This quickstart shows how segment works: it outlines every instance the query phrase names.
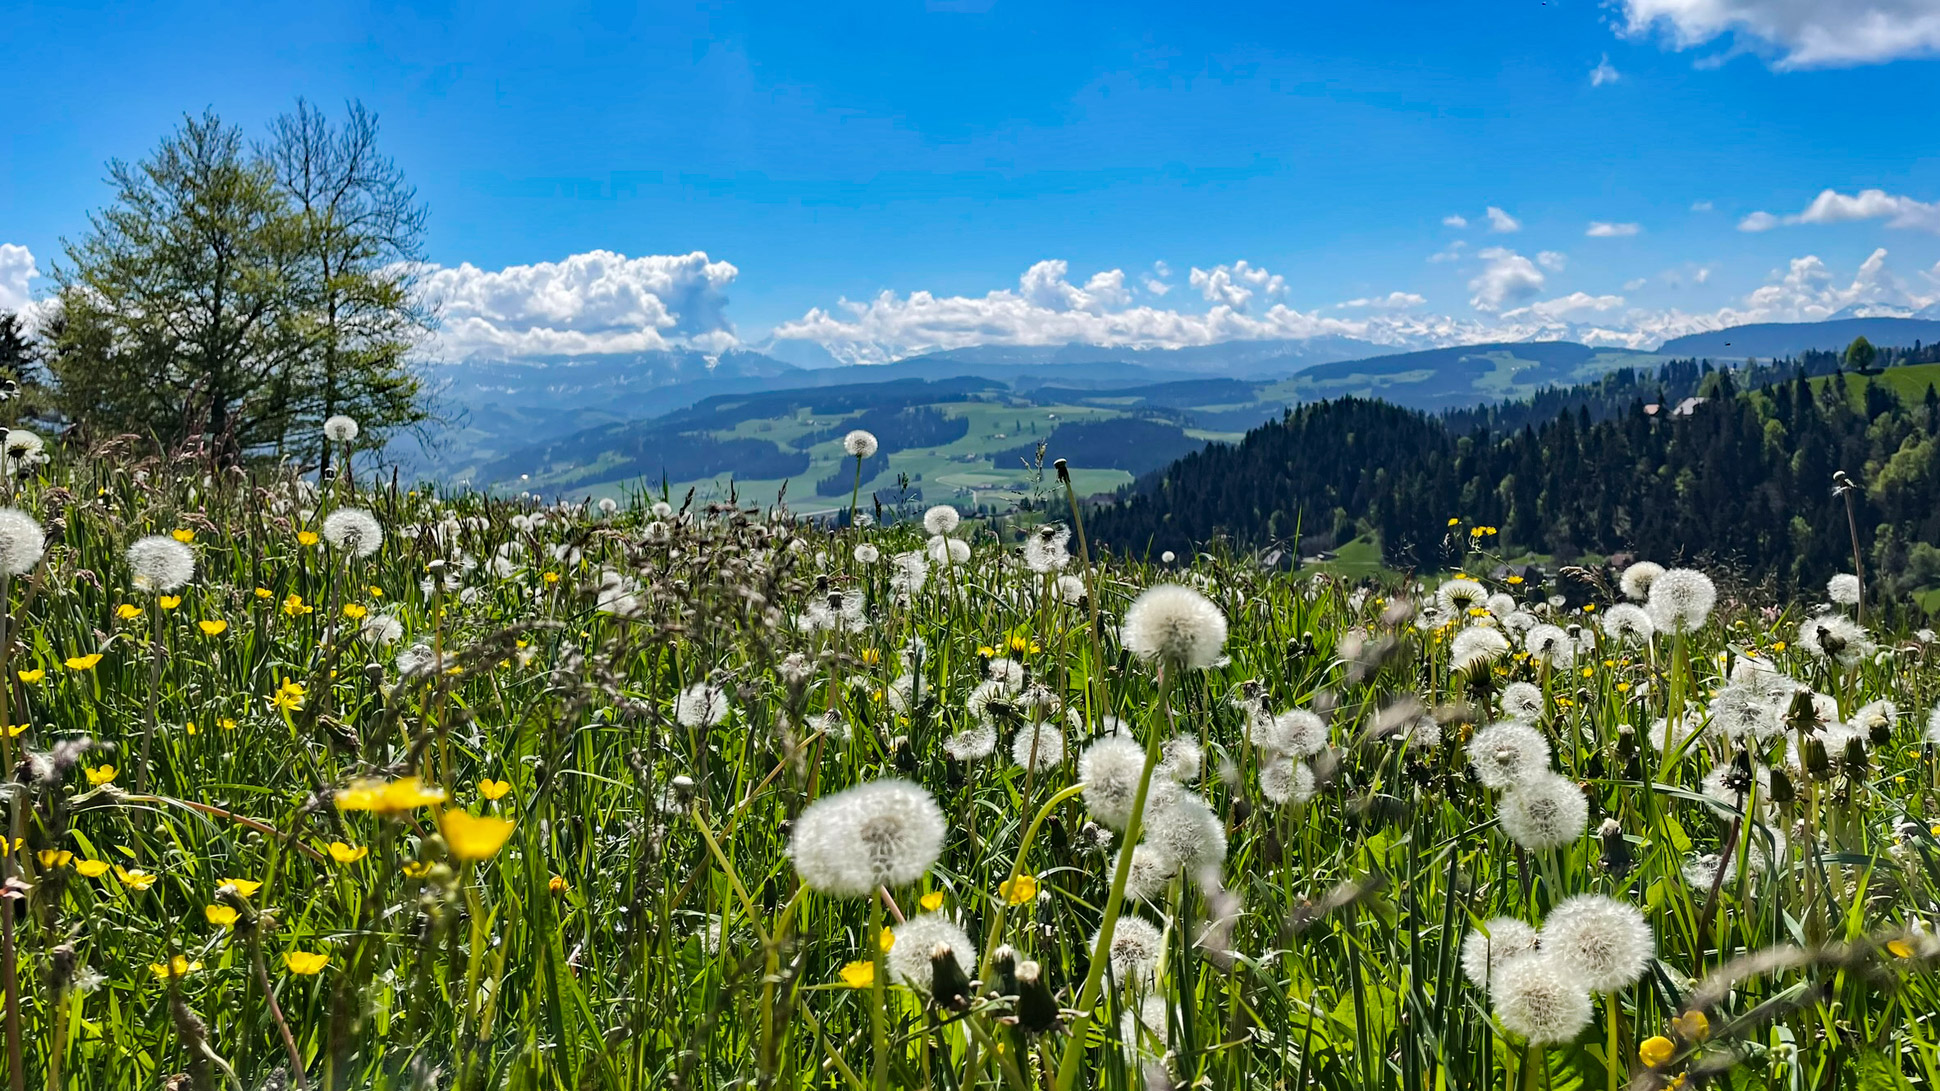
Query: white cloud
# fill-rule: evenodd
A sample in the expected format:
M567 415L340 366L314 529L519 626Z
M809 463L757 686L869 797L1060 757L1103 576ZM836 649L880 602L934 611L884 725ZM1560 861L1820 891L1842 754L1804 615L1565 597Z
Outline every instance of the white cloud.
M1599 86L1617 81L1620 77L1620 73L1611 65L1607 52L1601 58L1597 66L1591 71L1590 78L1593 87Z
M1427 260L1432 263L1444 263L1459 260L1462 256L1462 252L1468 244L1463 240L1454 240L1443 250L1429 256Z
M1144 289L1155 296L1161 297L1172 290L1172 286L1154 277L1147 277L1143 284Z
M1709 200L1699 200L1692 203L1690 207L1690 211L1701 213L1714 211L1714 203Z
M1638 277L1624 282L1624 289L1627 291L1635 291L1645 286L1648 282L1648 278Z
M29 283L37 274L35 258L27 246L0 242L0 311L24 311L32 300Z
M1242 260L1229 265L1219 265L1210 270L1189 269L1188 285L1198 290L1207 302L1224 305L1243 312L1256 293L1268 299L1284 298L1286 293L1285 278Z
M1160 278L1167 278L1171 276L1171 270L1168 264L1162 260L1153 261L1152 270L1154 275Z
M1512 233L1520 230L1522 225L1518 220L1499 207L1491 206L1486 209L1491 231L1498 233Z
M1633 35L1661 31L1675 49L1688 49L1731 36L1739 48L1749 48L1773 57L1774 68L1791 69L1867 64L1940 52L1940 3L1935 0L1622 0L1626 32Z
M704 252L631 258L602 249L563 259L488 271L466 263L454 268L429 266L422 275L427 297L442 308L439 351L459 357L476 353L493 355L574 354L640 351L680 344L717 352L737 343L733 328L726 316L727 290L739 272L732 263L710 260Z
M1621 237L1634 236L1640 233L1641 227L1636 223L1591 221L1585 233L1589 237Z
M1478 256L1487 263L1480 274L1469 281L1468 287L1472 294L1470 304L1477 311L1498 312L1507 304L1521 303L1537 294L1546 282L1544 274L1529 259L1510 249L1497 247L1481 251Z
M1387 310L1399 310L1418 306L1426 302L1426 297L1415 293L1394 291L1384 296L1352 299L1336 305L1345 308Z
M1468 220L1463 216L1459 214L1451 214L1444 217L1442 221L1443 226L1460 229L1468 227Z
M1940 202L1924 202L1905 196L1889 194L1879 189L1868 189L1848 196L1829 188L1824 190L1801 212L1780 217L1761 211L1752 212L1739 223L1739 230L1752 232L1768 230L1779 225L1833 224L1882 219L1889 228L1917 230L1940 234Z
M1504 312L1503 319L1516 319L1530 316L1553 321L1567 321L1594 314L1599 314L1622 308L1625 303L1624 297L1616 295L1593 296L1577 290L1565 296L1534 303L1522 308Z
M1559 272L1563 270L1568 262L1565 254L1555 251L1544 250L1539 252L1536 259L1537 263L1547 270L1554 272Z

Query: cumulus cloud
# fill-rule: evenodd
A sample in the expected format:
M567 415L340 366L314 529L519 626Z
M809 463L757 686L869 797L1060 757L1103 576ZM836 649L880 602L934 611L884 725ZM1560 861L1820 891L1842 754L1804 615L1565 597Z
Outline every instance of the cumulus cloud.
M1590 80L1593 87L1602 86L1607 83L1611 83L1620 79L1620 72L1611 64L1607 52L1601 58L1597 66L1591 71Z
M1451 214L1444 217L1442 221L1443 226L1460 229L1468 227L1468 220L1463 216L1459 214Z
M1689 209L1693 212L1701 213L1714 211L1714 203L1709 200L1699 200L1693 202Z
M1675 49L1688 49L1730 37L1738 48L1765 54L1778 69L1846 66L1882 62L1940 51L1940 3L1935 0L1622 0L1625 31L1633 36L1659 32Z
M1741 231L1753 232L1764 231L1782 225L1817 224L1834 224L1870 220L1884 220L1886 227L1924 231L1940 235L1940 202L1923 202L1906 196L1889 194L1879 189L1867 189L1848 196L1829 188L1824 190L1801 212L1780 217L1764 211L1756 211L1743 218L1738 226Z
M1555 251L1545 250L1539 252L1536 259L1537 263L1547 270L1554 272L1559 272L1563 270L1568 262L1565 254Z
M1256 293L1269 299L1284 298L1286 293L1285 278L1241 260L1229 265L1219 265L1207 271L1196 267L1190 269L1188 279L1190 286L1198 290L1206 301L1227 306L1243 312Z
M1642 277L1630 279L1623 284L1626 291L1635 291L1645 286L1648 282L1648 278Z
M1342 308L1388 310L1396 310L1419 306L1427 301L1425 297L1416 293L1393 291L1384 296L1359 298L1346 301L1336 305Z
M1533 261L1511 249L1496 247L1481 251L1478 256L1486 263L1481 272L1468 283L1471 306L1478 311L1495 312L1502 310L1505 305L1520 303L1536 295L1546 283L1546 277Z
M1556 321L1575 321L1591 315L1606 313L1624 307L1626 300L1620 295L1591 295L1579 290L1562 297L1537 302L1503 313L1504 320L1531 317Z
M1489 221L1490 231L1498 233L1512 233L1520 230L1522 225L1520 221L1499 207L1491 206L1486 209L1486 214Z
M1635 223L1591 221L1585 233L1589 237L1624 237L1638 235L1641 230L1640 224Z
M1454 240L1444 249L1429 256L1427 260L1432 263L1443 263L1455 261L1463 257L1462 252L1468 244L1463 240Z
M27 246L0 242L0 311L22 311L27 308L31 299L29 283L37 274L35 258Z
M442 310L439 351L453 356L567 354L641 351L682 345L717 352L737 343L733 327L726 315L727 290L738 274L736 266L701 253L632 257L597 249L559 260L485 271L468 263L455 267L428 266L421 276L427 298Z

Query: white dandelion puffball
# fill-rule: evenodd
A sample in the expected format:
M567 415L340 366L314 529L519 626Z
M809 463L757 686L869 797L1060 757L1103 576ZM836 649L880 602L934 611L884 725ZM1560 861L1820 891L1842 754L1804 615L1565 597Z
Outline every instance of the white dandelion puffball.
M940 946L947 949L967 978L973 975L977 952L967 934L948 918L936 913L923 913L890 930L893 941L885 957L892 981L929 993L933 985L934 957Z
M1180 863L1166 854L1163 850L1149 843L1140 843L1134 847L1126 885L1126 896L1140 900L1151 900L1163 895L1171 879L1179 873Z
M37 434L26 429L17 428L4 429L4 447L0 449L0 454L4 454L9 470L18 471L45 460L45 441Z
M11 576L22 576L32 571L39 563L45 551L45 536L42 528L34 518L19 509L8 507L0 509L0 571Z
M1940 705L1936 705L1930 714L1926 725L1925 740L1929 745L1940 745Z
M860 459L866 459L873 456L879 448L877 436L865 430L858 429L850 432L843 438L843 448L848 455Z
M1455 578L1442 583L1436 591L1437 603L1445 612L1465 617L1472 609L1485 608L1489 596L1485 587L1475 580L1464 578Z
M1499 806L1498 821L1505 834L1518 845L1530 851L1543 851L1568 845L1581 838L1587 829L1588 801L1575 783L1560 774L1544 770L1515 784L1504 793Z
M1038 724L1027 724L1019 731L1013 741L1011 752L1013 760L1019 767L1041 771L1055 767L1063 761L1064 743L1062 733L1055 723L1046 722Z
M330 513L322 523L322 536L333 547L359 558L367 557L378 551L383 541L383 531L379 522L369 511L359 508L340 508Z
M1491 789L1506 789L1549 769L1550 747L1545 737L1527 723L1511 720L1496 723L1477 731L1468 747L1469 760L1479 782Z
M1865 629L1851 618L1839 613L1825 613L1800 622L1798 644L1814 656L1831 660L1843 667L1855 666L1872 656L1875 646Z
M1510 960L1493 974L1496 1014L1505 1029L1537 1046L1565 1043L1575 1038L1591 1021L1594 1007L1587 991L1570 974L1541 952Z
M1574 642L1565 629L1549 624L1537 624L1524 635L1524 647L1531 657L1556 669L1566 669L1573 664L1576 650Z
M1530 722L1540 719L1546 710L1545 699L1541 689L1532 683L1515 682L1505 687L1501 700L1503 714L1509 719Z
M603 515L611 515L617 512L619 506L617 501L610 497L601 497L597 503L597 509Z
M962 540L938 535L932 538L927 542L930 559L941 565L961 564L968 561L971 552L968 543Z
M1496 628L1485 626L1470 626L1457 633L1451 643L1451 668L1457 671L1467 673L1494 663L1508 653L1511 647L1507 638Z
M1154 773L1162 774L1182 784L1188 784L1198 779L1203 768L1204 752L1197 740L1188 735L1178 735L1162 743L1160 760Z
M996 726L985 720L950 737L943 742L944 753L955 762L970 762L989 757L994 751L997 740Z
M929 792L914 783L898 779L885 779L859 785L811 803L797 819L790 849L799 876L812 890L838 897L861 897L871 895L879 886L903 886L922 878L940 855L946 830L944 815Z
M1647 599L1651 585L1665 570L1662 566L1653 562L1636 562L1625 569L1620 578L1620 588L1624 595L1634 601L1642 602Z
M194 555L189 546L168 536L154 535L141 538L130 545L126 554L136 588L143 591L168 592L184 586L193 578L195 565Z
M1227 635L1227 620L1218 607L1197 591L1177 584L1162 584L1144 591L1127 610L1122 625L1122 644L1127 650L1148 661L1160 661L1193 669L1209 667L1218 660Z
M1148 814L1144 826L1146 840L1177 861L1191 872L1207 866L1215 866L1225 861L1227 841L1224 823L1203 799L1187 792L1177 791L1159 796L1156 808L1148 802Z
M1318 715L1305 709L1292 709L1270 718L1258 718L1252 723L1250 734L1254 744L1276 755L1307 757L1318 753L1328 745L1329 737L1327 723Z
M359 433L360 428L357 422L349 416L339 414L328 417L323 424L323 430L326 437L330 442L345 443L353 441Z
M1139 782L1144 770L1145 757L1144 748L1127 735L1115 735L1094 741L1079 757L1078 776L1086 806L1095 820L1113 830L1123 832L1129 824ZM1168 784L1176 791L1176 783L1154 775L1147 789L1147 808L1149 813Z
M725 720L729 708L725 692L722 688L704 683L697 683L681 691L675 698L674 711L675 718L681 725L689 727L714 726Z
M1717 593L1713 581L1703 573L1692 569L1672 569L1663 572L1650 581L1646 609L1657 630L1667 633L1689 632L1702 626L1716 603Z
M1161 563L1169 565L1175 562L1176 556L1173 551L1167 550L1162 552L1160 559Z
M1261 795L1268 801L1277 805L1303 805L1311 800L1316 790L1316 781L1309 766L1291 757L1281 757L1262 764L1259 773Z
M1088 594L1085 582L1079 577L1071 575L1061 575L1055 582L1054 589L1057 600L1068 605L1082 605Z
M1464 973L1474 985L1486 989L1490 987L1495 973L1510 961L1534 951L1537 945L1538 932L1525 922L1511 917L1496 917L1485 922L1480 928L1470 932L1462 945L1461 964Z
M1655 632L1655 627L1648 614L1643 608L1631 603L1620 603L1609 608L1602 618L1601 624L1603 632L1611 639L1623 644L1640 645L1649 643Z
M875 564L880 558L880 550L874 545L866 542L857 545L853 551L853 557L857 563L865 566Z
M947 536L957 529L960 523L960 514L955 507L948 505L937 505L928 509L923 518L923 523L926 533L932 536Z
M1618 991L1640 980L1655 955L1654 936L1640 909L1604 895L1586 894L1567 898L1550 911L1539 936L1543 954L1584 990L1603 993Z
M1071 533L1069 528L1059 525L1051 525L1040 528L1027 536L1023 546L1023 554L1026 564L1034 573L1049 574L1061 571L1071 559L1068 548Z
M1109 944L1108 955L1114 979L1119 983L1133 983L1148 980L1164 955L1163 934L1158 927L1138 916L1127 914L1118 918ZM1090 945L1095 951L1102 931L1093 935Z
M1861 585L1858 575L1847 573L1840 573L1831 577L1826 586L1827 595L1831 602L1842 605L1854 605L1859 602L1861 594Z
M402 624L395 616L384 613L373 613L366 617L361 626L361 634L364 641L372 647L384 647L403 637L404 629Z

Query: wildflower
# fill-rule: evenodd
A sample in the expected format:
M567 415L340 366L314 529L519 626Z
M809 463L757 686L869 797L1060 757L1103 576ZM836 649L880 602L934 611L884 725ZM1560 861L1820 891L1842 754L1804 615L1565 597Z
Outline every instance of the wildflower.
M324 520L322 526L323 537L334 548L357 558L364 558L376 553L383 543L383 530L381 525L369 511L359 508L340 508L331 512Z
M90 671L102 660L102 654L97 652L78 656L70 657L65 660L65 665L68 669L78 671Z
M1023 553L1026 564L1035 574L1050 574L1062 570L1071 559L1067 549L1071 533L1069 528L1059 524L1051 524L1039 528L1028 536L1024 542Z
M107 873L111 866L107 861L97 860L83 860L74 865L75 870L84 877L91 878L98 878Z
M1227 634L1227 621L1220 609L1194 589L1174 584L1162 584L1146 590L1132 603L1123 620L1122 641L1125 648L1143 659L1189 668L1209 668L1218 658Z
M267 599L272 598L274 593L269 589L261 586L254 588L253 593L257 599Z
M127 549L126 557L132 571L134 586L142 591L171 592L187 584L194 576L194 555L189 546L170 537L157 535L140 538Z
M345 603L341 609L342 615L348 620L362 620L368 613L368 609L360 604L354 603Z
M868 543L860 543L853 549L853 557L857 563L865 566L875 564L881 557L880 551L875 545Z
M340 865L347 865L358 861L367 856L369 851L367 846L353 846L341 841L333 841L328 846L328 851L332 859Z
M1839 666L1850 668L1871 658L1876 647L1864 628L1850 618L1838 613L1825 613L1801 622L1799 629L1799 646L1816 657L1831 660Z
M1500 789L1508 788L1539 772L1547 771L1550 754L1549 744L1541 734L1525 723L1509 719L1476 731L1468 747L1470 762L1477 778L1485 787Z
M1488 591L1479 583L1469 578L1456 578L1444 582L1437 588L1436 595L1437 604L1447 613L1464 615L1472 608L1484 606L1488 598Z
M1556 669L1566 669L1573 664L1576 650L1574 643L1566 631L1556 625L1540 624L1531 628L1524 636L1524 647L1534 659Z
M439 825L452 855L462 861L480 861L489 859L497 854L513 832L516 823L511 820L488 816L482 817L474 816L458 808L449 808L440 813Z
M299 545L303 547L311 547L316 545L320 540L319 536L316 532L308 530L302 530L297 533L296 538Z
M160 595L157 601L159 607L165 611L171 611L179 607L182 602L182 596Z
M847 987L853 989L872 988L875 978L875 964L873 960L858 960L845 964L838 972L839 979Z
M355 780L335 793L335 803L340 810L373 812L385 815L392 815L444 802L447 794L441 789L425 787L419 777L411 776L389 781L370 779Z
M973 969L977 952L967 935L955 924L941 914L925 913L913 917L890 932L887 962L892 980L927 993L934 985L934 959L948 956L965 975Z
M40 667L17 671L17 677L23 684L36 684L44 680L46 671Z
M1263 763L1260 768L1259 779L1261 794L1270 802L1281 805L1289 804L1303 805L1311 799L1317 788L1313 774L1307 765L1290 757L1281 757Z
M223 905L211 904L204 907L204 916L208 923L216 927L225 928L232 927L239 918L239 913L236 909Z
M128 603L124 603L117 606L115 613L117 618L123 620L132 620L141 616L142 612L140 607Z
M1010 906L1020 905L1031 901L1037 897L1039 885L1035 877L1027 874L1021 874L1013 879L1008 879L999 885L999 894Z
M1127 914L1117 920L1109 945L1108 956L1114 977L1120 983L1132 983L1149 979L1164 954L1163 935L1158 928L1141 917ZM1095 950L1099 936L1095 933L1088 945Z
M1466 673L1492 664L1508 653L1511 647L1506 637L1496 628L1487 626L1470 626L1457 633L1450 645L1451 669Z
M502 798L510 792L511 786L509 782L504 780L493 780L488 778L478 782L477 786L481 796L488 801L496 801Z
M151 963L149 968L156 978L163 979L179 978L202 969L202 963L190 960L179 954L174 956L166 963Z
M198 627L204 635L212 637L218 636L227 630L228 624L225 620L217 619L205 619L198 622Z
M933 891L922 896L919 900L919 904L922 909L933 912L941 908L946 897L942 891Z
M1528 850L1539 851L1561 847L1580 839L1587 828L1588 802L1576 784L1561 775L1542 769L1528 775L1512 784L1501 799L1498 820L1503 830L1515 843Z
M304 686L286 678L271 697L270 702L276 708L283 711L295 711L302 709L306 693Z
M1716 590L1713 581L1703 573L1690 569L1671 569L1663 572L1649 581L1646 609L1658 631L1673 633L1691 631L1702 626L1716 603Z
M1225 825L1200 796L1183 791L1152 793L1148 791L1148 804L1145 828L1148 841L1191 871L1223 862L1227 849Z
M995 725L985 721L953 735L944 741L943 748L946 754L951 760L962 762L981 760L994 752L997 740Z
M1653 562L1644 561L1634 563L1623 570L1619 583L1621 591L1629 599L1639 602L1647 600L1651 586L1657 577L1665 572L1664 567Z
M42 868L49 869L65 868L74 859L71 851L55 849L42 849L36 855L37 859Z
M850 456L859 459L867 459L876 454L879 446L876 436L865 430L858 429L848 432L842 442L844 451Z
M674 718L685 727L716 726L725 719L729 709L723 688L705 683L697 683L681 691L676 697L674 707Z
M1681 1036L1692 1041L1704 1041L1710 1036L1710 1024L1708 1018L1702 1010L1693 1010L1674 1017L1671 1022L1674 1030Z
M1636 645L1647 644L1655 633L1655 627L1646 611L1642 608L1630 603L1621 603L1611 607L1604 615L1601 624L1605 635L1619 643Z
M282 610L287 616L295 617L306 615L313 612L314 607L305 604L300 594L292 593L283 599Z
M1537 1046L1564 1043L1574 1038L1590 1023L1594 1009L1588 993L1545 953L1537 953L1510 960L1493 974L1496 1014L1504 1028Z
M1011 752L1014 762L1021 767L1042 771L1055 767L1064 760L1064 742L1062 733L1055 723L1045 722L1026 725L1020 729L1013 741Z
M320 973L329 962L327 954L301 951L290 951L283 955L284 962L289 971L300 976L311 976Z
M1478 987L1488 989L1496 972L1509 961L1535 951L1537 944L1537 932L1533 927L1513 917L1497 917L1484 922L1480 928L1469 933L1462 945L1461 965L1465 975Z
M1840 573L1831 577L1826 586L1827 595L1831 602L1841 605L1854 605L1859 602L1861 595L1861 584L1858 576L1850 573Z
M1551 910L1539 935L1544 957L1554 960L1561 971L1590 992L1614 992L1639 980L1656 954L1653 933L1638 908L1603 895L1585 894L1568 898Z
M153 874L140 869L126 869L116 864L113 869L117 878L125 887L137 891L145 891L151 888L158 878Z
M930 559L939 564L946 565L956 565L965 563L969 560L971 553L969 544L960 539L937 536L931 538L927 544Z
M226 877L220 880L220 886L232 887L237 894L245 898L254 896L265 885L259 881L230 877Z
M112 782L117 774L117 769L112 765L102 765L104 766L84 768L84 773L91 786L100 786Z
M948 505L937 505L928 509L923 518L923 525L927 534L934 536L947 536L957 529L960 523L960 515L957 509Z
M878 886L903 886L924 876L940 853L946 828L942 812L928 791L906 780L888 779L861 784L814 801L798 817L791 842L791 854L802 881L813 890L839 897L862 897L872 894Z
M10 576L24 576L38 565L45 551L45 539L43 529L33 517L15 507L0 508L0 573Z
M338 443L349 443L356 438L360 430L358 422L349 416L338 414L327 417L323 424L323 432L328 441Z
M1639 1044L1638 1051L1639 1061L1646 1066L1655 1068L1664 1065L1675 1055L1676 1047L1671 1040L1662 1036L1652 1036Z
M366 616L360 628L360 635L367 645L374 647L384 647L400 639L403 634L403 625L394 616L382 613Z
M1143 773L1145 757L1144 750L1136 741L1125 735L1116 735L1093 742L1078 759L1078 775L1083 797L1094 819L1103 825L1122 832L1129 823L1139 781ZM1166 782L1154 778L1148 789L1148 803Z

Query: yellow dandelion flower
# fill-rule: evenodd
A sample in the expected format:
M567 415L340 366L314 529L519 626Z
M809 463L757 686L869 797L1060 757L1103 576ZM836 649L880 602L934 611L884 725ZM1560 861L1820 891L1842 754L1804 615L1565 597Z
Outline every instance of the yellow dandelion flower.
M312 952L292 951L284 953L283 958L286 966L292 973L303 976L310 976L318 974L327 966L329 959L326 954Z
M569 889L569 884L562 876L554 875L549 878L548 883L548 891L554 894L561 894L566 893Z
M333 860L342 865L346 865L357 862L367 856L369 850L367 846L353 846L341 841L332 841L327 848Z
M542 579L546 584L551 585L558 583L561 577L559 573L554 571L547 571L542 574Z
M232 927L239 918L238 910L228 906L212 904L204 907L204 916L208 923L216 927L227 928Z
M117 769L112 765L103 765L98 767L84 767L84 773L91 786L100 786L113 781L117 774Z
M871 987L875 979L875 965L873 961L861 960L848 963L841 968L838 975L843 985L853 989L862 989Z
M1447 523L1447 527L1454 527L1459 525L1460 521L1459 517L1451 517Z
M199 961L192 961L179 954L174 956L166 963L151 963L149 968L156 977L161 979L180 978L201 969L202 965Z
M858 655L862 663L873 665L879 663L881 659L881 653L879 649L873 648L866 648Z
M88 671L94 669L102 658L102 653L97 652L78 656L70 657L65 660L65 665L68 669L76 671Z
M186 544L192 543L195 539L196 533L193 529L185 528L179 528L171 532L171 537L177 541Z
M218 636L225 632L229 625L225 620L217 619L205 619L198 622L198 627L204 635L212 637Z
M502 798L510 792L511 786L508 781L500 780L485 779L478 782L477 786L481 796L489 801L496 801Z
M1511 574L1506 578L1505 582L1511 585L1518 585L1524 582L1524 577L1515 574Z
M1033 875L1022 874L999 885L999 892L1008 904L1014 906L1026 903L1034 899L1038 893L1038 883Z
M509 838L516 824L511 820L487 816L474 816L458 808L450 808L441 812L439 825L452 855L462 861L482 861L495 856Z

